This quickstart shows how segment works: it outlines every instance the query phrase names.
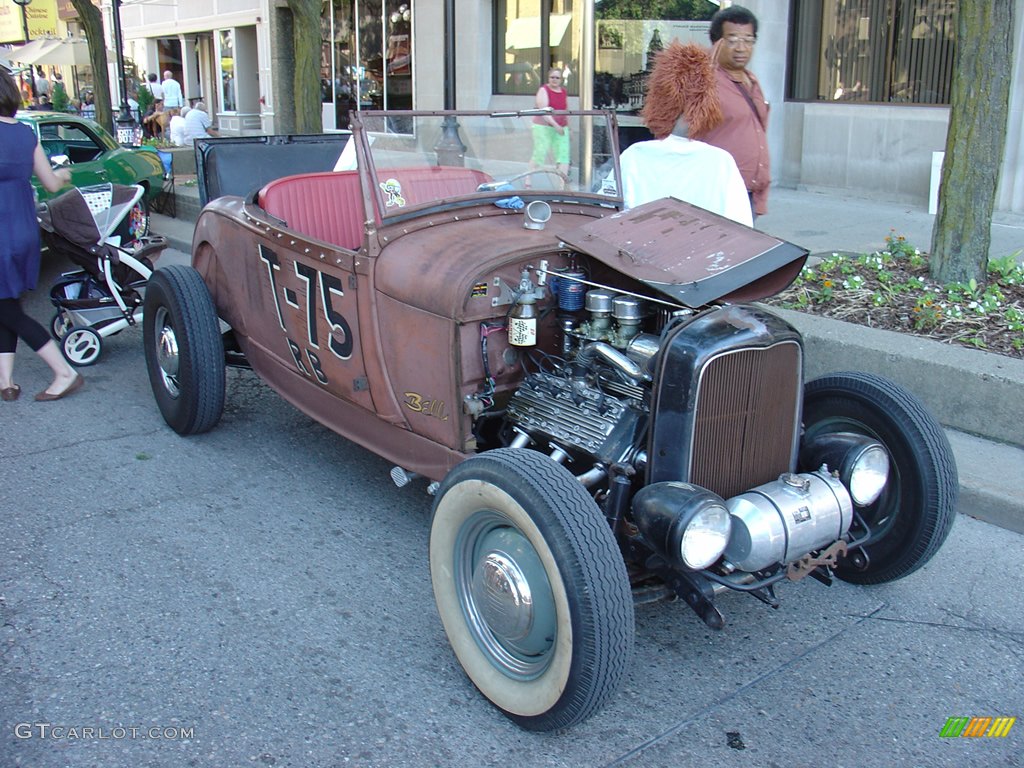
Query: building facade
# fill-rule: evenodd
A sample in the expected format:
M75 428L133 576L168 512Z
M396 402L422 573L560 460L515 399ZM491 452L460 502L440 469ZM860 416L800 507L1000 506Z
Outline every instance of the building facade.
M776 182L788 186L845 189L856 195L927 204L933 171L933 153L943 151L949 115L948 90L955 47L955 0L745 0L761 23L753 66L772 105L769 133ZM639 4L600 0L588 9L584 0L450 0L454 9L456 105L460 108L498 110L529 107L548 66L563 69L571 105L616 109L623 124L637 124L645 74L656 51L673 39L706 41L707 20L719 4L701 0L675 0L675 20L635 18ZM293 128L291 15L285 0L179 0L173 3L123 0L121 14L126 53L148 71L174 71L190 100L206 100L217 124L227 133L287 132ZM328 130L345 128L350 110L372 108L440 109L445 103L445 0L324 0L322 18L321 84L323 126ZM1024 214L1024 4L1016 3L1011 101L997 210ZM593 26L590 64L585 57L588 24Z

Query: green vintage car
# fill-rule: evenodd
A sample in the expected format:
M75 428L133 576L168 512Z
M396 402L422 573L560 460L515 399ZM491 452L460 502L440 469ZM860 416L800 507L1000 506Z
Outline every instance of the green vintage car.
M16 116L19 121L33 127L47 156L55 163L67 163L72 175L72 185L80 187L107 182L119 184L140 184L147 190L143 200L149 201L161 192L163 181L164 169L158 154L149 148L125 149L118 144L107 131L94 121L66 113L41 111L19 111ZM40 202L55 196L48 192L34 178L33 182Z

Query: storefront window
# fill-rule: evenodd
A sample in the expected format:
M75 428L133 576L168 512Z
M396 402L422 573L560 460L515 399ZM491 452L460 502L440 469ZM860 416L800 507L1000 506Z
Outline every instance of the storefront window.
M221 30L218 34L218 57L220 72L222 111L229 112L237 110L236 90L234 76L235 51L234 46L234 30Z
M658 0L597 0L595 10L597 36L594 104L595 108L612 109L620 113L636 114L643 105L646 80L653 66L654 55L675 40L683 43L694 42L705 46L710 45L708 36L709 20L720 4L703 0L676 0L667 4Z
M536 0L532 2L516 3L512 0L497 0L495 49L496 53L494 92L501 94L533 95L546 80L547 70L553 66L563 71L563 82L570 95L578 95L579 67L580 19L573 19L573 0ZM541 45L546 38L548 45Z
M334 103L336 128L348 127L348 112L354 109L413 109L412 22L413 5L410 0L330 0L324 7L322 27L324 45L321 63L321 90L324 103Z
M348 113L358 107L359 78L355 63L353 22L352 18L353 4L345 0L334 0L325 5L322 15L322 33L324 44L322 49L320 83L323 104L334 104L334 127L341 129L348 127Z
M388 0L385 4L385 19L386 41L383 72L383 86L385 106L389 109L412 109L411 9L408 3L397 0Z
M707 0L595 0L595 15L597 43L596 53L594 106L629 113L638 111L642 105L645 82L655 53L675 39L708 44L708 21L720 5ZM496 35L495 92L501 94L534 94L543 82L549 66L561 67L570 95L578 95L579 46L582 32L580 18L573 18L573 0L529 0L518 4L513 0L496 0ZM548 46L540 45L546 37Z
M793 10L793 58L790 70L789 97L798 100L814 100L924 104L948 104L955 52L956 0L795 0Z

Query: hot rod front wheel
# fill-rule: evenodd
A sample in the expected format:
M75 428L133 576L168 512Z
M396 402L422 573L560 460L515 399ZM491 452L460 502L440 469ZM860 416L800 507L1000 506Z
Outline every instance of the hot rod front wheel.
M216 312L208 290L199 273L191 267L174 265L154 272L147 285L144 307L144 351L152 390L164 420L179 434L190 435L207 431L217 424L222 414L225 398L225 364L223 344Z
M850 432L870 436L883 444L890 456L890 479L878 500L860 512L873 535L864 548L868 561L857 568L847 559L837 569L837 576L846 581L868 584L891 581L909 574L928 561L945 541L954 520L959 487L955 461L948 441L942 429L919 400L900 386L882 377L860 372L844 372L829 375L809 382L805 387L804 412L805 441L825 433Z
M542 731L568 727L591 716L617 688L632 656L634 627L633 604L625 566L607 522L586 490L567 470L544 455L520 449L498 449L467 460L456 467L441 484L434 506L429 545L431 575L439 613L455 654L472 682L492 703L523 728Z

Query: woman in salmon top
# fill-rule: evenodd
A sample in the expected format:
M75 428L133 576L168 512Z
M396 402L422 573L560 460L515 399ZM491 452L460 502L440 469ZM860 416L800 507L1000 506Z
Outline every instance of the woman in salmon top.
M569 167L569 139L568 120L566 116L549 114L534 117L532 126L533 134L533 152L530 163L530 169L539 168L547 162L549 156L553 157L556 169L567 179ZM559 68L551 68L548 73L548 82L540 87L536 94L535 105L538 109L550 108L556 111L567 110L567 93L562 84L563 75Z

